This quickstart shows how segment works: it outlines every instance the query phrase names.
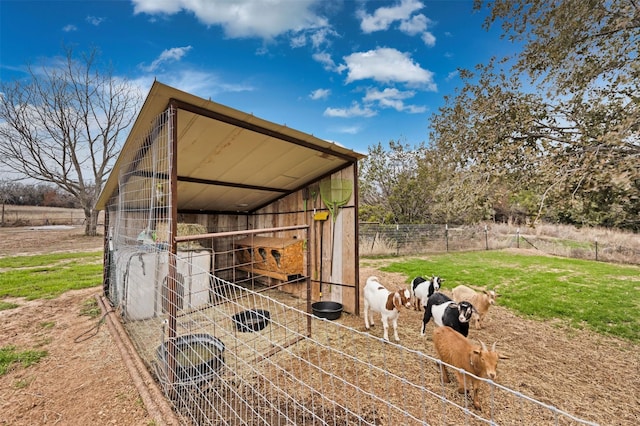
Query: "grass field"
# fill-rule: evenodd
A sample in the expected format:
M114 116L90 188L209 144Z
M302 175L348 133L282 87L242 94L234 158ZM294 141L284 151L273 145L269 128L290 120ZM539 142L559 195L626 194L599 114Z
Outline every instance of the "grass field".
M575 328L587 328L600 333L620 337L634 341L640 341L640 267L610 264L600 262L544 256L521 255L505 251L484 251L433 255L426 259L405 259L396 261L380 270L405 274L408 284L413 277L437 275L446 278L442 288L449 289L462 284L478 288L496 289L501 294L500 305L511 309L520 315L544 321L558 320Z
M102 280L102 253L97 252L89 253L65 253L42 255L8 257L0 259L0 309L12 307L15 303L2 302L2 298L13 297L22 297L28 300L44 298L53 298L69 290L93 287L100 284Z
M515 254L507 251L482 251L434 255L426 259L409 258L394 261L381 270L402 273L407 277L407 284L415 276L439 275L446 278L442 288L451 289L459 284L495 289L501 294L500 304L524 316L541 320L559 320L575 328L587 328L600 333L640 342L640 267L564 258ZM2 299L23 297L28 300L54 297L68 290L91 287L100 284L102 277L102 254L98 252L9 257L0 259L0 310L17 307L14 302Z

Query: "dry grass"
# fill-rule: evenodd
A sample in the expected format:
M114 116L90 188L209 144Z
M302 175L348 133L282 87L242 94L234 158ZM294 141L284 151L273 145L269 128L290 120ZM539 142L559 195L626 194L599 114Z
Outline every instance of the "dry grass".
M82 209L65 208L34 206L26 206L4 205L4 210L0 219L0 224L11 227L28 226L69 225L83 225L85 216ZM103 223L104 212L100 212L99 223Z
M468 251L511 248L534 249L541 253L565 257L621 263L640 264L640 238L634 232L602 228L578 228L570 225L542 224L534 228L507 224L497 224L477 225L450 227L445 231L444 225L406 225L406 229L398 231L393 227L380 228L375 233L361 234L360 245L360 256L416 255L449 251Z
M596 227L592 228L584 227L579 228L571 225L551 224L542 224L535 227L520 227L521 235L530 235L538 237L545 237L589 243L597 242L608 245L628 247L640 251L640 239L637 234L630 231L612 229ZM506 224L493 224L491 227L493 232L505 235L513 235L517 232L518 227Z

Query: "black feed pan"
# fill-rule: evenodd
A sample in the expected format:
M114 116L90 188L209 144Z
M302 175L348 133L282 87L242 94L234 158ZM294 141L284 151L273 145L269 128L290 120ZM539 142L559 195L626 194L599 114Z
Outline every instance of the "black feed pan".
M266 310L255 309L245 311L235 314L232 318L238 331L247 332L254 332L263 330L268 325L270 318L270 312Z
M330 320L335 320L340 318L343 309L343 305L341 303L329 301L320 301L312 304L313 314L318 317L323 318Z

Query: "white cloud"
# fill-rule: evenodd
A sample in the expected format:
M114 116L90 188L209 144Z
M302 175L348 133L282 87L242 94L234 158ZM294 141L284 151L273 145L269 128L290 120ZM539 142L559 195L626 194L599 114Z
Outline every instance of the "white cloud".
M331 92L329 89L315 89L309 96L312 100L327 99Z
M404 83L415 86L420 86L430 91L437 91L437 87L433 80L434 73L422 68L411 59L409 55L392 48L380 48L364 52L357 52L345 57L344 58L348 72L347 79L347 83L359 80L368 79L372 79L376 81L385 83L394 82Z
M301 35L294 37L292 37L290 41L290 45L292 48L296 48L305 46L307 42L307 39L305 34L301 34Z
M424 106L412 105L406 105L403 111L416 114L417 113L423 113L427 111L429 109L428 108Z
M316 49L318 49L325 45L329 45L331 37L338 37L338 33L333 30L334 29L329 28L328 23L326 23L326 26L313 31L309 37L312 42L312 46Z
M147 75L133 81L139 86L146 87L145 91L148 91L154 78L180 90L205 98L214 98L218 93L239 92L250 92L256 89L252 86L244 84L223 82L215 73L193 70L181 69L165 73L158 74L154 76Z
M401 22L399 29L403 32L409 35L415 35L420 33L426 30L428 25L432 22L427 17L422 14L418 14L413 16L410 18Z
M86 21L92 25L97 26L98 26L103 22L107 19L106 18L100 17L91 16L87 16L86 19Z
M178 47L164 50L157 59L156 59L147 67L143 67L146 71L151 72L157 70L159 66L165 63L170 62L180 61L192 48L192 46L187 46L183 47Z
M329 54L325 52L317 52L312 55L312 58L316 61L322 64L324 69L328 71L333 71L342 72L343 68L337 66Z
M413 105L405 105L404 100L415 96L415 91L401 91L395 88L386 88L382 91L375 89L368 89L362 101L366 104L376 103L380 108L392 108L400 112L404 111L412 113L420 113L426 111L426 107Z
M313 28L309 30L303 30L297 35L292 35L290 41L291 48L304 47L309 42L315 50L318 50L325 46L330 46L332 37L339 37L338 33L337 33L329 27L327 22L326 27L318 28Z
M410 36L414 36L420 34L423 41L427 46L432 47L435 45L436 39L432 32L426 30L434 23L429 18L422 14L413 15L413 13L423 8L425 4L416 0L403 0L398 4L391 7L379 7L371 16L361 9L357 14L361 21L360 25L363 32L368 33L384 30L388 30L396 21L399 21L398 29L402 32Z
M382 92L377 89L368 89L365 96L363 100L366 102L379 101L386 99L406 99L415 96L415 91L401 91L395 88L385 88Z
M427 31L423 33L421 37L426 46L432 47L436 45L436 39L434 35L430 32Z
M233 1L225 0L132 0L134 7L134 14L163 15L172 15L182 11L193 13L204 25L220 25L228 38L244 38L257 37L265 39L271 39L277 36L288 33L297 33L307 30L317 30L325 28L328 24L326 19L315 14L313 9L316 5L321 4L323 0L272 0L268 1L238 0Z
M333 130L338 133L351 134L357 134L362 130L361 126L355 125L351 126L343 126L335 128Z
M420 1L414 0L403 0L398 4L391 7L381 7L375 10L373 14L369 15L364 10L360 10L357 15L361 22L360 26L363 32L368 33L382 30L386 30L396 21L407 21L415 11L422 9L425 6Z
M67 24L69 25L64 26L62 30L65 32L70 32L77 31L77 27L76 26L72 24Z
M350 108L326 108L323 114L324 116L331 117L347 118L354 117L371 117L377 115L377 112L373 110L368 107L362 108L357 102L353 102Z
M459 75L459 71L458 70L454 70L456 71L449 72L446 78L445 79L447 82L451 80Z

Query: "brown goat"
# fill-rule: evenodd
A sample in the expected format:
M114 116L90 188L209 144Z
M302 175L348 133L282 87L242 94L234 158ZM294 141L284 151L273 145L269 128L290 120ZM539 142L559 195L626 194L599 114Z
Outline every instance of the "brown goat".
M449 365L467 371L480 378L496 379L498 359L508 359L508 357L495 351L495 342L491 350L487 350L486 346L482 341L480 346L473 344L461 334L447 326L435 328L433 332L433 341L436 352L440 360ZM472 386L473 405L476 409L481 410L478 396L478 392L481 381L472 376L468 376ZM465 393L465 379L467 375L457 370L456 375L459 393ZM441 363L443 382L449 383L448 373L445 365Z
M464 285L459 285L452 290L452 299L456 302L466 301L472 304L478 313L474 313L473 318L474 324L476 329L480 329L483 328L483 321L491 305L495 305L496 298L500 295L492 290L482 290L480 293Z

